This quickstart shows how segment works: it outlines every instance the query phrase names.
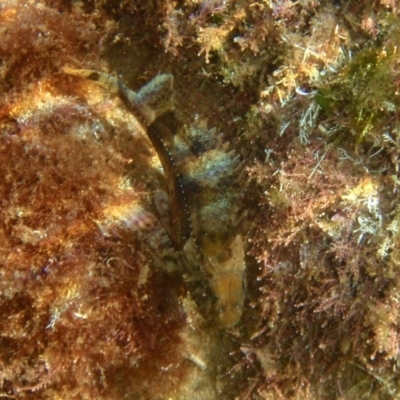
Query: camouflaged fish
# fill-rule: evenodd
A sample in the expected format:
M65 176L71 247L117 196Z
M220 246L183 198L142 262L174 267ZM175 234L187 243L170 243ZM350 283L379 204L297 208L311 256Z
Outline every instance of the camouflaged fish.
M108 74L92 70L83 70L66 67L62 70L68 74L92 80L109 91L118 95L137 120L138 128L148 136L161 162L165 178L166 190L159 189L154 195L154 201L158 216L178 254L188 290L202 313L209 318L213 316L219 320L219 324L224 327L232 327L240 320L244 301L244 281L245 275L244 248L241 236L236 234L235 217L239 200L231 189L233 173L238 164L238 160L222 141L214 129L208 129L204 121L198 121L190 127L183 127L177 134L173 134L160 118L164 114L174 109L173 98L173 76L169 74L158 75L136 93L128 88L118 79Z

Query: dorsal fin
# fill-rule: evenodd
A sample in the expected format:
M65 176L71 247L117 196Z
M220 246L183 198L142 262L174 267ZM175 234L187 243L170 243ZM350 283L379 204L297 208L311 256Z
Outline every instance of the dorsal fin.
M139 90L137 94L137 103L151 109L154 114L154 120L165 113L174 109L173 96L173 76L170 74L161 74L156 76Z
M155 77L144 86L136 93L129 89L125 84L118 80L118 94L128 108L136 115L141 118L142 122L149 127L158 117L174 108L172 92L173 80L173 76L169 74L162 74Z
M156 118L165 113L174 109L173 98L173 76L170 74L160 74L155 77L140 89L137 93L130 89L117 78L109 74L99 71L87 69L76 69L66 66L62 68L64 73L86 79L92 80L112 93L118 94L128 108L141 119L144 124L148 126L155 121Z

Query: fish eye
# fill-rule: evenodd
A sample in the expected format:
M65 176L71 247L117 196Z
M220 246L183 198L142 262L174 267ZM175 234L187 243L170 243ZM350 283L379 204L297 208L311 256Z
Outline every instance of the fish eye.
M100 78L100 76L98 72L95 71L91 73L88 77L88 79L95 81L98 81Z

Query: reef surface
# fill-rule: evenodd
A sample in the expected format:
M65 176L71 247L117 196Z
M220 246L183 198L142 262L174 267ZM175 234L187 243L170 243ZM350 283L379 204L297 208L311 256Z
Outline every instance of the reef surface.
M400 16L396 1L239 0L122 1L3 0L0 4L0 397L13 399L295 399L394 399L399 393L400 260L399 245L400 222L399 191L400 134L398 129ZM151 86L158 75L167 77L168 96ZM100 86L96 75L76 76L85 69L108 77Z

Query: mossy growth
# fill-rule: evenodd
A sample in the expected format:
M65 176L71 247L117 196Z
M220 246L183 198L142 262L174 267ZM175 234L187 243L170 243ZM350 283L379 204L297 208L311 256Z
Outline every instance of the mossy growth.
M317 103L327 115L337 114L337 122L354 137L355 142L373 142L377 140L374 135L381 130L384 123L396 110L398 105L398 89L396 82L398 78L397 63L397 49L391 44L389 47L367 48L358 53L334 76L325 80L318 89L316 96Z
M99 60L99 40L109 35L114 24L99 9L94 15L86 14L78 2L71 8L59 3L5 1L0 5L1 46L0 157L1 180L0 263L0 360L2 371L0 394L3 398L50 399L89 399L133 397L137 399L158 396L179 386L184 370L180 364L181 329L185 326L179 295L182 288L181 277L161 271L153 275L148 266L154 263L149 247L140 242L137 231L148 222L148 216L140 205L145 196L143 189L133 183L143 170L157 177L152 161L153 153L146 149L145 139L133 135L132 119L121 117L121 109L99 91L87 84L74 83L62 73L61 66L70 63L103 66ZM174 363L174 373L166 375L161 371ZM116 138L110 121L120 133ZM132 167L132 157L139 166ZM158 376L159 384L151 383Z

